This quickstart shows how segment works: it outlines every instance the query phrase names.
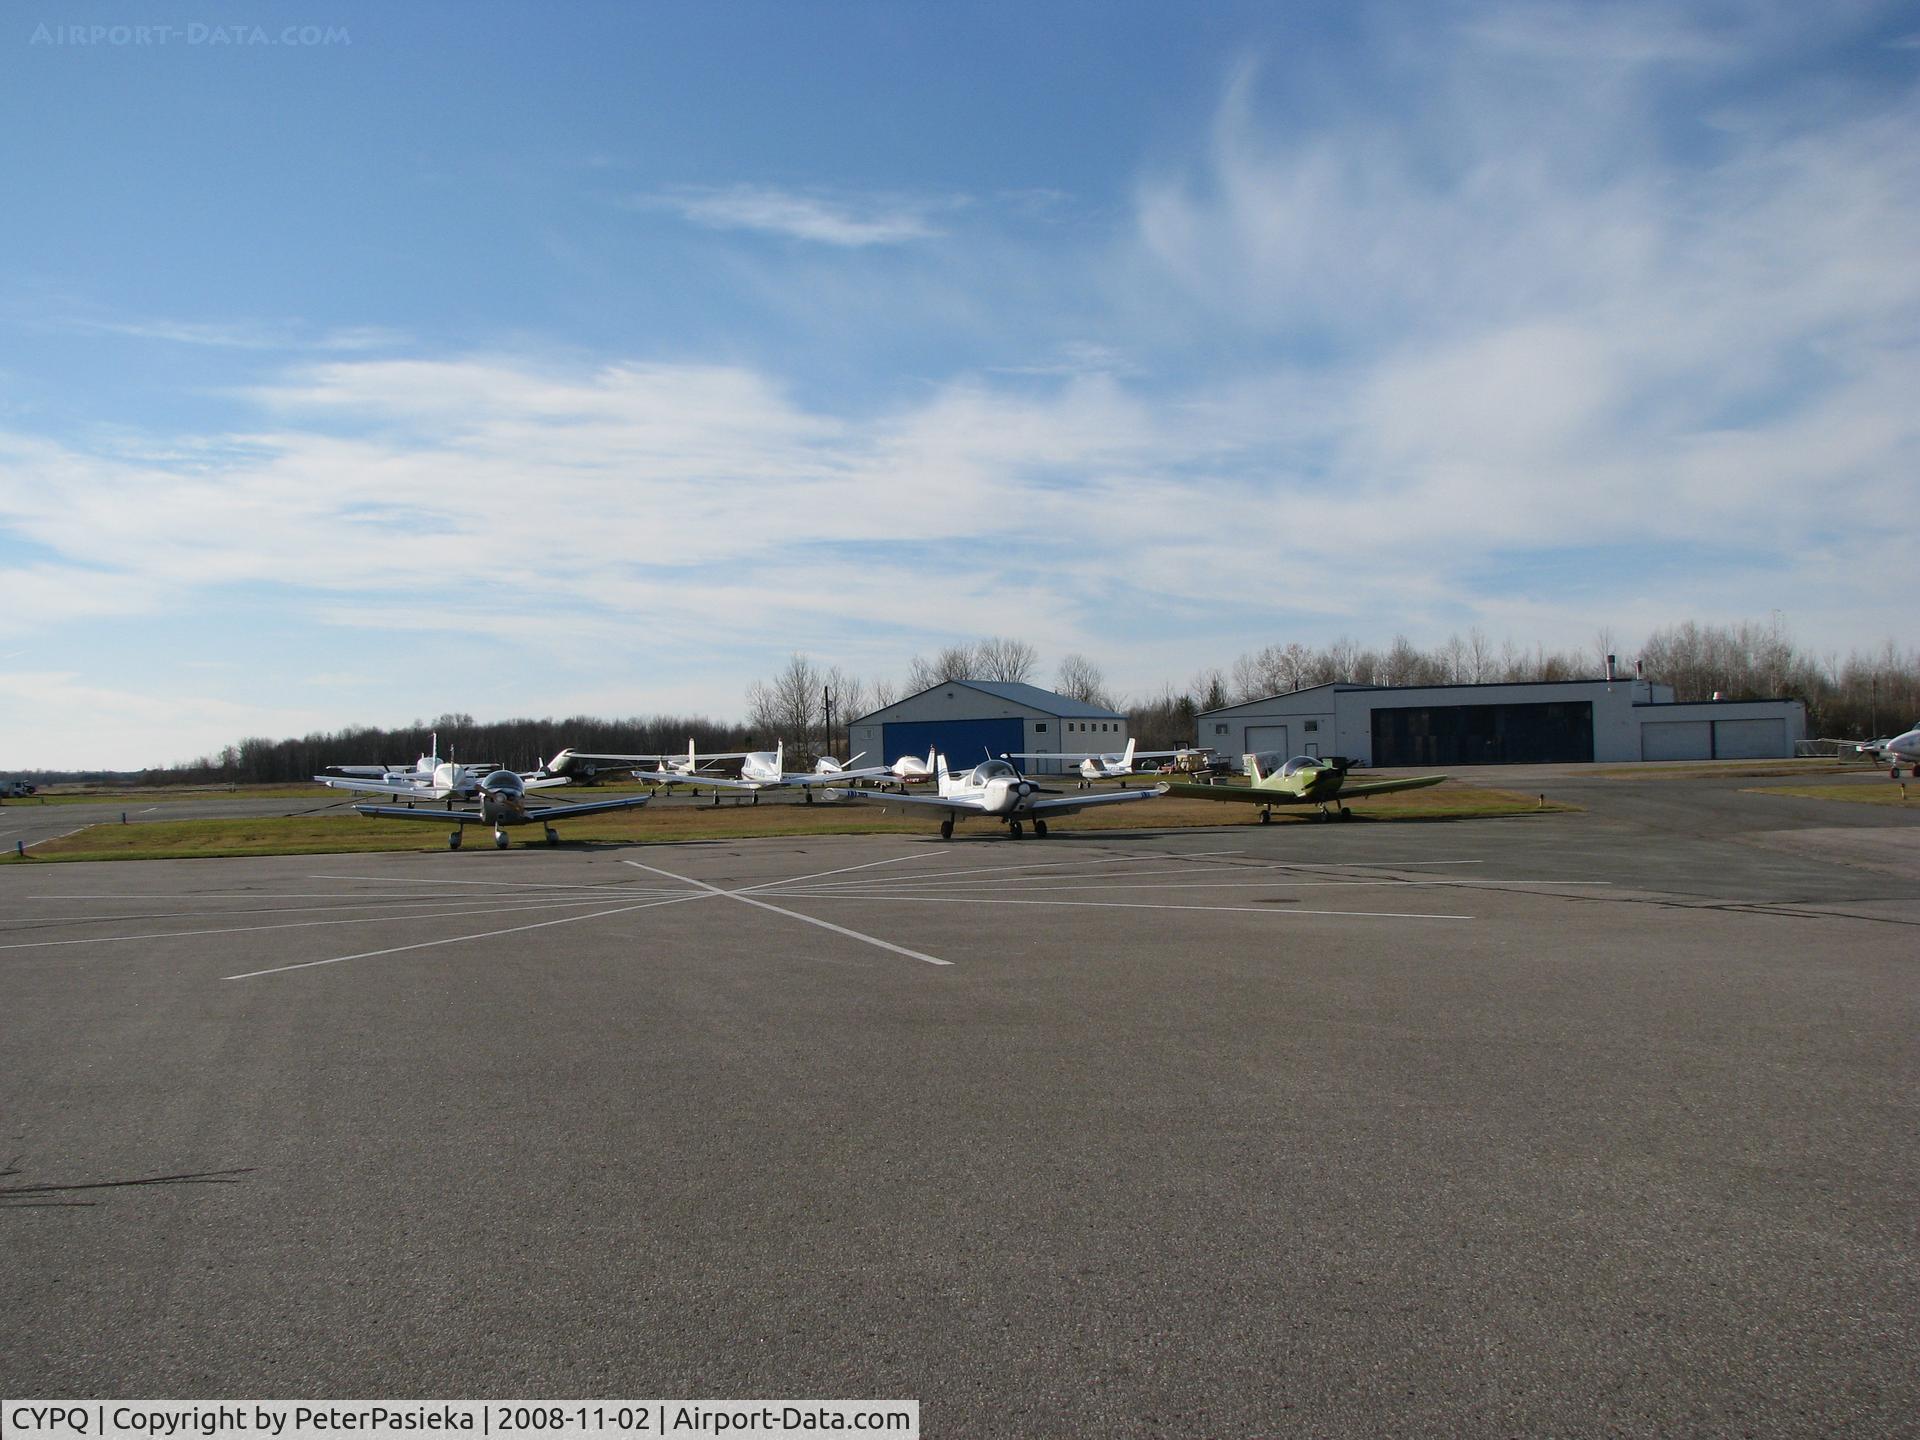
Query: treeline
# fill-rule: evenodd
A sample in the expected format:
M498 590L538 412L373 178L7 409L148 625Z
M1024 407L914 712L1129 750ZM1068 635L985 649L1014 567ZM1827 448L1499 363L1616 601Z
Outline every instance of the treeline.
M492 763L532 771L561 748L616 753L684 753L690 737L703 752L737 750L759 742L743 726L702 717L659 715L613 719L585 716L479 722L470 714L448 714L396 728L362 726L290 739L247 738L189 764L142 773L142 783L282 783L304 781L334 765L388 764L410 767L418 756L431 753L437 735L439 758L467 763Z
M1657 631L1631 656L1602 628L1585 651L1553 651L1492 642L1478 629L1423 650L1400 636L1381 649L1343 639L1315 648L1295 642L1271 644L1146 697L1118 697L1093 659L1072 653L1046 675L1032 644L997 636L915 655L902 682L866 679L796 654L771 678L748 686L745 723L659 714L611 720L588 716L478 722L469 714L449 714L396 729L361 727L285 740L249 738L190 765L142 774L147 783L261 783L305 780L331 764L410 763L439 737L440 757L533 769L560 748L631 753L683 752L690 736L702 752L768 748L783 739L797 764L825 752L844 757L846 722L950 679L982 679L1033 684L1128 715L1131 733L1145 749L1192 744L1199 712L1329 682L1392 686L1572 680L1602 676L1610 654L1619 673L1673 686L1677 700L1796 698L1807 704L1809 736L1860 738L1898 733L1920 720L1920 651L1899 651L1890 640L1874 653L1818 656L1794 644L1776 624L1702 625L1691 621ZM883 763L897 757L867 756L864 763Z

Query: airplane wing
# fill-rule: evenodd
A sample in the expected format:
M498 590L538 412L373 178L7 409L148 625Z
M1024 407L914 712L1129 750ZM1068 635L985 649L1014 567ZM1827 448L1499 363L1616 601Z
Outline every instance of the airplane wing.
M467 809L429 809L372 804L355 804L353 810L366 817L411 820L434 823L443 826L452 823L458 825L486 823L478 811Z
M643 807L655 796L650 792L644 795L607 800L557 804L528 809L527 814L529 820L538 822L560 820L576 816Z
M1032 814L1046 816L1071 813L1095 806L1149 799L1165 794L1171 788L1165 781L1151 789L1102 791L1087 792L1077 795L1065 795L1055 798L1039 798L1030 800L1025 808Z
M906 795L870 790L854 790L846 791L847 798L871 803L915 805L940 809L963 814L976 814L985 812L983 804L974 798Z
M1374 794L1381 794L1437 785L1450 778L1444 774L1400 779L1344 783L1334 798L1340 800Z
M444 799L449 792L436 787L416 785L403 782L389 782L325 776L314 776L314 782L328 787L357 792L434 801Z
M385 818L429 822L444 826L450 822L459 826L489 823L479 811L471 809L441 810L370 804L358 804L353 807L357 813L370 818ZM525 818L530 822L549 822L587 814L643 807L654 797L650 794L609 800L528 808Z
M703 773L685 774L673 771L635 770L634 778L645 783L668 786L677 785L699 786L717 790L756 791L768 787L768 782L749 781Z
M1168 792L1181 797L1274 806L1331 804L1357 797L1436 785L1450 777L1443 775L1343 784L1339 791L1320 799L1312 799L1286 791L1249 785L1207 785L1185 782L1169 782Z
M1248 785L1209 785L1187 782L1167 782L1167 791L1178 797L1272 805L1306 804L1304 797L1288 792Z
M863 779L892 776L888 767L868 767L860 769L822 773L812 772L789 774L783 777L783 784L806 788L848 784Z

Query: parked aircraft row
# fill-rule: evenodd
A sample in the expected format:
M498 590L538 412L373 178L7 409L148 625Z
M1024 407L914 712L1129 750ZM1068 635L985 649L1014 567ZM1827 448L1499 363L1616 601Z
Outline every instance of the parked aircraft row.
M1247 787L1158 781L1153 786L1068 795L1026 776L1013 761L1040 757L1024 753L991 757L957 774L935 749L924 759L904 755L889 765L858 767L859 754L844 762L825 757L807 771L789 771L782 741L774 750L700 755L691 742L685 756L561 751L535 771L521 772L495 765L462 764L439 758L435 749L408 768L373 765L333 766L318 784L407 803L356 803L355 811L366 816L453 825L448 846L458 850L467 825L492 825L496 847L508 847L508 828L539 823L549 844L559 843L554 820L642 807L661 789L711 789L716 806L723 793L748 794L756 804L762 790L798 789L809 804L821 790L859 801L939 810L941 837L951 838L956 821L972 816L1000 820L1017 840L1030 824L1036 837L1048 835L1048 821L1092 807L1143 800L1166 794L1260 805L1263 824L1277 805L1319 805L1324 816L1350 816L1341 799L1439 784L1442 775L1348 785L1350 761L1253 755L1242 757L1251 782ZM1147 778L1134 768L1142 760L1171 758L1182 765L1211 753L1193 750L1139 751L1132 742L1119 754L1048 754L1046 759L1078 761L1079 791L1087 792L1096 780ZM534 791L563 786L611 768L625 770L654 789L647 794L600 801L538 805L528 799ZM906 786L932 780L935 794L908 795Z

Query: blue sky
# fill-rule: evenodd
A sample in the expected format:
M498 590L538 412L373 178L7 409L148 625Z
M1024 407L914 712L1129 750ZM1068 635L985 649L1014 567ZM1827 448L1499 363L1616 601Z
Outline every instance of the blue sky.
M1123 693L1146 694L1276 640L1436 643L1477 626L1495 643L1585 650L1604 626L1628 653L1658 625L1780 618L1818 653L1910 641L1920 308L1920 17L1909 4L638 4L26 3L0 21L0 195L0 767L137 766L194 758L236 739L438 714L742 713L745 689L797 650L875 681L901 678L915 650L994 633L1030 639L1046 663L1087 653Z

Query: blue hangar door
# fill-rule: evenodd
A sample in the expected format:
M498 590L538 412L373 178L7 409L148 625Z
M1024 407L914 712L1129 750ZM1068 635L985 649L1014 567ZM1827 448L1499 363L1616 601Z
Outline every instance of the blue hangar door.
M946 756L949 769L956 772L970 769L986 758L1024 749L1024 723L1018 718L977 720L949 720L890 723L883 725L883 760L862 763L891 763L905 754L924 759L930 746Z

